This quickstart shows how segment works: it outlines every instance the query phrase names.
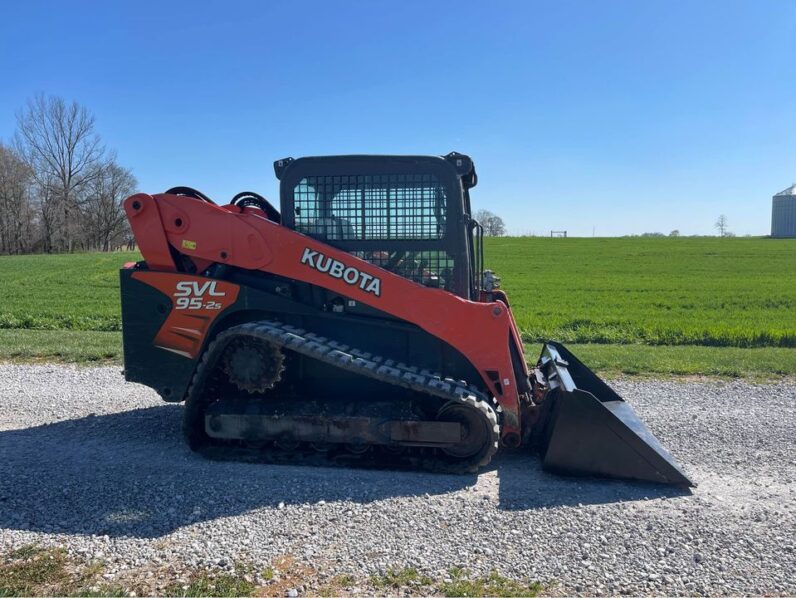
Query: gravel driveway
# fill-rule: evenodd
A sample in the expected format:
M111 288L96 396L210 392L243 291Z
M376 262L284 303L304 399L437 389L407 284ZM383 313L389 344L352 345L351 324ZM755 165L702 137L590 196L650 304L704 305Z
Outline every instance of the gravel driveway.
M118 367L90 368L49 365L0 365L0 551L31 543L66 546L75 557L108 561L106 578L153 575L152 570L230 566L235 562L267 563L288 554L297 568L309 566L325 575L350 574L361 580L392 567L414 567L431 576L444 577L452 566L463 566L477 575L495 569L510 578L552 582L555 593L796 594L796 384L616 382L615 386L700 485L692 492L648 485L560 478L541 472L539 460L522 453L501 453L490 470L473 477L202 461L183 446L180 430L182 405L163 404L151 390L124 382Z

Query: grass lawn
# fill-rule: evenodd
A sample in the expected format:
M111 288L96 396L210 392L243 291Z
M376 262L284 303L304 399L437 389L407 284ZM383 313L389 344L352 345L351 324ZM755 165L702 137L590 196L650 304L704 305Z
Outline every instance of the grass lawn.
M119 291L119 269L127 262L140 260L138 252L114 252L48 255L0 256L0 329L26 328L30 329L119 331L121 326Z
M557 339L564 342L637 343L664 345L699 345L747 347L796 346L796 240L786 239L744 238L627 238L598 239L501 238L488 240L485 251L487 265L498 273L514 307L515 317L527 340Z
M606 375L689 375L761 377L796 376L796 241L753 238L606 239L488 238L485 249L487 265L501 276L526 343L527 358L534 362L542 339L564 341L587 365ZM33 361L54 360L73 362L121 362L118 269L126 262L141 259L138 253L0 256L0 359Z
M28 362L51 361L83 363L121 363L122 357L121 332L53 330L0 329L0 360L8 360Z
M692 346L687 345L673 346L654 346L635 344L622 345L600 344L566 344L568 348L586 365L602 376L610 378L622 375L660 378L674 376L700 376L730 378L747 378L759 381L766 381L796 377L796 348L749 348ZM527 342L525 348L526 359L531 363L536 361L542 345Z
M600 375L612 378L622 375L650 377L688 376L739 377L761 380L772 380L784 377L796 378L796 348L743 348L725 347L622 345L576 343L566 345L580 359ZM31 362L51 361L88 364L122 364L121 332L95 331L0 329L0 361ZM526 359L533 364L541 349L541 344L530 342L525 345Z

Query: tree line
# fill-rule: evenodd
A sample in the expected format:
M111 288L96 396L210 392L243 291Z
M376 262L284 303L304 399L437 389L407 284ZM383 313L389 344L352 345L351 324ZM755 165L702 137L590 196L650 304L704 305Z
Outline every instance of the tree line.
M9 143L0 142L0 254L47 253L82 251L106 251L133 247L134 243L123 208L123 200L136 191L137 182L131 171L118 163L115 152L104 145L96 129L94 116L83 106L76 102L67 103L63 98L40 94L29 100L16 116L16 129ZM502 236L506 234L505 223L500 217L486 210L481 210L474 215L483 227L485 236Z
M133 245L122 202L136 191L137 182L131 171L118 163L115 152L107 148L96 131L94 116L83 106L76 102L68 103L60 97L38 95L27 102L25 107L17 113L16 130L9 144L0 141L0 254L45 253L98 250L107 251Z

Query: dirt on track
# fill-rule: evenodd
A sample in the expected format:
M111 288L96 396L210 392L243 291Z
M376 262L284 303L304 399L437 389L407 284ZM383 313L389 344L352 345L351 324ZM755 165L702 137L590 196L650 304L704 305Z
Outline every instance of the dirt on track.
M287 558L298 571L315 571L300 590L311 594L323 580L342 573L362 582L391 568L413 567L435 579L445 579L456 566L478 576L496 570L505 577L549 583L553 593L796 594L796 384L759 385L741 382L690 382L620 381L613 384L700 486L692 492L646 484L563 478L543 473L539 460L524 453L502 453L478 476L207 462L184 447L180 431L182 405L164 404L151 390L124 382L118 367L90 368L50 365L0 365L0 551L31 544L65 547L76 558L106 562L106 581L151 577L150 590L157 593L164 569L179 580L180 572L206 568L228 570L236 563L254 563L258 569Z

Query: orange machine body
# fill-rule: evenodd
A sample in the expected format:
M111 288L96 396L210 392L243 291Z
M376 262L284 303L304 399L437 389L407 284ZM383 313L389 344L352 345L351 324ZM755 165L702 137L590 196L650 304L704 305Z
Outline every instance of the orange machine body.
M215 205L195 199L166 194L137 194L127 199L124 206L138 243L149 269L135 274L135 278L159 289L175 302L180 297L176 285L178 281L204 286L206 279L191 275L174 276L178 271L173 251L188 256L200 272L211 264L220 263L250 270L258 270L321 287L372 307L415 325L452 346L470 361L502 409L504 416L501 432L505 440L509 434L514 445L521 436L520 410L521 393L512 359L512 347L519 356L523 355L521 338L506 301L485 302L469 301L442 289L427 287L392 273L358 257L267 219L259 209ZM224 283L223 302L198 305L196 310L174 309L158 334L156 344L191 358L197 355L216 316L233 303L237 294L236 284ZM527 365L521 358L522 376L528 377Z

